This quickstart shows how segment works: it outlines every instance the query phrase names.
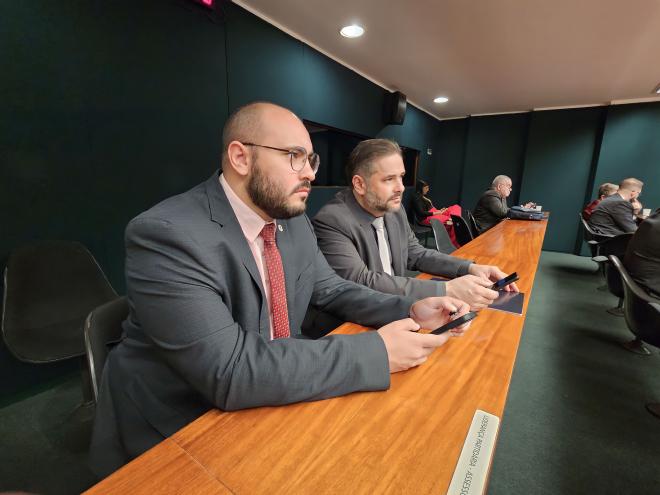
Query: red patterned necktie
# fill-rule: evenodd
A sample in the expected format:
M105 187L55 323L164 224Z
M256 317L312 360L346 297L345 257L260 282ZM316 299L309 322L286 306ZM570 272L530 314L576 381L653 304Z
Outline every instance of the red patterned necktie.
M290 336L284 273L281 257L275 241L275 223L267 223L262 230L261 234L264 244L264 253L266 261L266 266L269 278L273 319L273 339L288 337Z

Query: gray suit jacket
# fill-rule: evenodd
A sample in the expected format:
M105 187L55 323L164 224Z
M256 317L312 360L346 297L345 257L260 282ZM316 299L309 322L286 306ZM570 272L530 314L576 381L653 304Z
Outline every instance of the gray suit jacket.
M633 279L645 289L654 297L660 298L660 208L654 212L654 213L641 223L638 229L629 242L623 263Z
M192 421L211 407L229 410L323 399L356 391L383 390L389 386L389 366L383 341L375 332L313 340L290 338L270 341L269 316L262 283L254 258L232 209L218 181L216 173L209 180L183 194L168 199L130 221L126 231L126 274L130 313L124 324L125 339L110 353L103 375L91 446L91 464L97 474L106 475ZM412 299L382 294L337 277L319 251L309 219L305 215L278 222L277 242L282 257L292 338L300 336L300 326L309 303L344 319L376 327L408 315Z
M359 206L350 188L341 191L319 211L312 221L317 237L319 246L331 267L342 277L382 292L409 296L415 299L445 294L445 282L421 280L405 276L405 270L416 270L452 278L466 274L471 261L465 260L424 248L412 232L403 209L385 214L384 221L389 240L394 275L388 275L383 270L374 229L371 223L375 218Z
M596 207L590 216L589 223L593 230L600 234L613 236L630 232L635 232L637 229L637 225L634 220L634 210L632 204L624 199L617 193L603 199Z
M506 198L502 198L496 190L488 189L481 196L473 212L473 215L481 232L483 232L493 227L503 219L506 218L509 209Z

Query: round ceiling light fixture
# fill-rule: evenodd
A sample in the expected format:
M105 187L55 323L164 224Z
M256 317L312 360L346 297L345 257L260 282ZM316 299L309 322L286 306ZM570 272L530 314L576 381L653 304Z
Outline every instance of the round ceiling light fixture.
M359 37L363 35L365 30L359 25L354 24L352 25L346 26L341 29L340 32L341 35L348 38L355 38Z
M446 97L442 96L439 97L437 97L433 100L435 104L436 103L440 104L448 102L450 100Z

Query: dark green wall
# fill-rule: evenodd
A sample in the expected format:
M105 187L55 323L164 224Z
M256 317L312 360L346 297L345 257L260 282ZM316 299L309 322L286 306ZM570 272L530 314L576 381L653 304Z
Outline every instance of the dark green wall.
M660 207L660 102L651 104L640 104L622 105L609 107L593 190L594 196L599 184L606 182L617 182L624 177L635 177L645 182L640 200L647 208L655 208Z
M223 16L212 17L185 0L160 0L93 2L82 0L63 2L40 1L30 2L0 2L0 165L0 262L3 266L10 249L32 240L51 238L79 240L90 249L119 293L124 292L123 261L123 229L130 218L167 196L182 192L208 177L219 165L221 128L230 110L256 99L277 102L294 110L299 117L364 135L396 137L404 145L421 150L436 144L439 122L409 105L404 126L383 126L381 116L384 90L238 7L228 4ZM59 366L35 366L19 363L0 345L1 398L74 367L76 363ZM309 212L313 213L336 191L323 189L311 195ZM426 171L435 169L434 158L422 153L420 166Z
M460 201L464 208L472 210L483 192L490 187L493 178L497 175L503 174L511 177L514 187L510 200L514 203L518 202L520 178L522 173L528 125L529 113L484 117L474 117L469 119L469 131L467 137Z
M553 213L545 237L544 248L555 251L570 252L574 250L578 233L577 212L585 200L585 193L591 187L589 182L599 126L604 114L604 107L571 110L536 112L532 113L522 181L520 185L520 197L532 199Z

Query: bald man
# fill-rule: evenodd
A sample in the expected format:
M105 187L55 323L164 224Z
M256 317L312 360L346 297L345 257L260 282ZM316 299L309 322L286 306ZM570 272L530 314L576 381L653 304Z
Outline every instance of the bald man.
M126 231L126 275L130 313L124 324L125 338L109 355L103 375L91 446L91 463L97 474L106 475L170 435L213 407L229 410L323 399L357 391L383 390L389 387L389 374L421 364L434 349L448 341L449 336L415 333L420 327L435 328L449 321L451 312L461 315L468 311L468 304L450 297L432 297L416 302L402 296L386 295L337 277L318 249L309 219L303 213L320 160L300 119L288 110L268 103L257 103L241 108L228 119L223 132L222 172L189 191L164 201L130 221ZM300 325L310 304L338 317L380 329L352 336L338 335L316 340L301 339Z

